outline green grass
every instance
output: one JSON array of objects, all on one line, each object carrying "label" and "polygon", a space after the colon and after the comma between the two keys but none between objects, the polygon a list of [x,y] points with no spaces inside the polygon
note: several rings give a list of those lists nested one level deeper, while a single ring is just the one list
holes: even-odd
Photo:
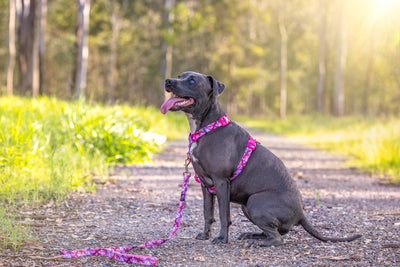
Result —
[{"label": "green grass", "polygon": [[349,156],[349,166],[359,168],[364,171],[389,178],[392,183],[400,183],[400,119],[395,118],[383,119],[376,119],[357,117],[349,117],[339,118],[324,116],[291,116],[286,120],[282,121],[278,119],[247,119],[243,117],[237,119],[246,123],[247,127],[260,129],[269,132],[286,135],[297,141],[305,143],[327,150],[344,154]]},{"label": "green grass", "polygon": [[0,248],[10,248],[15,250],[19,248],[23,242],[32,238],[29,226],[24,226],[17,222],[13,213],[11,213],[9,208],[0,205],[0,217],[1,221],[0,226]]},{"label": "green grass", "polygon": [[107,177],[109,168],[116,164],[139,163],[149,161],[152,153],[159,151],[167,138],[179,138],[186,130],[185,117],[174,114],[167,116],[162,115],[158,109],[150,107],[142,107],[89,105],[82,102],[70,103],[51,98],[30,99],[15,97],[0,97],[0,220],[2,224],[0,231],[0,247],[10,246],[16,248],[26,234],[19,236],[15,233],[24,233],[12,216],[4,217],[11,210],[17,210],[20,205],[34,205],[51,199],[58,200],[62,199],[72,191],[77,189],[89,191],[96,191],[91,179],[95,176]]}]

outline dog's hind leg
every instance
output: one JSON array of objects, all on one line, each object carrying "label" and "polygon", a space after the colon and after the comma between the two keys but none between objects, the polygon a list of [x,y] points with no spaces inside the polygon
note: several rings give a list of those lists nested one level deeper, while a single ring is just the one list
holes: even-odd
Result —
[{"label": "dog's hind leg", "polygon": [[261,246],[277,246],[283,244],[283,240],[281,235],[278,230],[280,223],[275,213],[279,210],[275,208],[279,206],[279,203],[272,203],[276,201],[274,201],[269,199],[267,192],[261,192],[253,195],[248,199],[246,207],[243,209],[246,217],[263,231],[262,233],[246,233],[242,238],[260,239],[264,240]]},{"label": "dog's hind leg", "polygon": [[[238,239],[240,240],[249,239],[255,239],[257,240],[262,239],[266,239],[267,237],[263,232],[257,233],[248,232],[241,234]],[[242,205],[241,207],[244,214],[246,218],[254,224],[255,224],[249,216],[247,209],[245,205]]]}]

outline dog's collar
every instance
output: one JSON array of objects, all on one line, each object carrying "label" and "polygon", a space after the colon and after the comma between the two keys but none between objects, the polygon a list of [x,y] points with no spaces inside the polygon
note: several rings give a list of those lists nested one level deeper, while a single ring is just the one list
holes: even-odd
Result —
[{"label": "dog's collar", "polygon": [[200,138],[209,132],[218,128],[221,127],[227,126],[231,121],[227,115],[224,115],[216,121],[211,123],[197,131],[195,133],[189,134],[189,143],[190,145],[195,142]]}]

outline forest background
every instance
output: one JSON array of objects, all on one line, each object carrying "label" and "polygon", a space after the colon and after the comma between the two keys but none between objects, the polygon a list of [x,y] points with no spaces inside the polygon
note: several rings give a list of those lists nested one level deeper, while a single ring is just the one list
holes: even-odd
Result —
[{"label": "forest background", "polygon": [[91,100],[108,104],[123,103],[134,105],[158,105],[164,100],[163,82],[166,77],[175,77],[183,71],[190,70],[210,74],[227,85],[227,91],[220,97],[229,114],[266,115],[276,115],[284,118],[287,114],[308,114],[317,112],[339,116],[345,115],[388,116],[399,115],[400,108],[400,1],[390,0],[311,0],[273,1],[251,0],[246,1],[230,0],[213,1],[209,0],[150,0],[140,1],[118,0],[79,0],[75,1],[59,0],[54,1],[40,0],[0,0],[0,70],[0,93],[28,96],[46,95],[68,100],[83,96]]},{"label": "forest background", "polygon": [[309,143],[350,155],[356,167],[400,183],[400,118],[400,0],[246,0],[142,0],[0,0],[0,222],[0,248],[18,248],[30,235],[29,229],[17,221],[21,209],[48,201],[64,199],[71,191],[95,191],[94,179],[106,179],[114,164],[128,164],[147,161],[167,138],[177,138],[185,132],[186,120],[177,114],[162,115],[156,108],[165,100],[164,80],[189,69],[211,75],[228,86],[220,99],[229,114],[239,119],[244,115],[247,125],[282,134],[298,134]]}]

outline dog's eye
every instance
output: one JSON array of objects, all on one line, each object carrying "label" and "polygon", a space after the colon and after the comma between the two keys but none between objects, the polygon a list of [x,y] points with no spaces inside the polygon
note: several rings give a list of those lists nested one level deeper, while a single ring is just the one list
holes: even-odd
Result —
[{"label": "dog's eye", "polygon": [[194,83],[195,85],[195,80],[194,79],[190,79],[189,82],[189,84],[193,85]]}]

